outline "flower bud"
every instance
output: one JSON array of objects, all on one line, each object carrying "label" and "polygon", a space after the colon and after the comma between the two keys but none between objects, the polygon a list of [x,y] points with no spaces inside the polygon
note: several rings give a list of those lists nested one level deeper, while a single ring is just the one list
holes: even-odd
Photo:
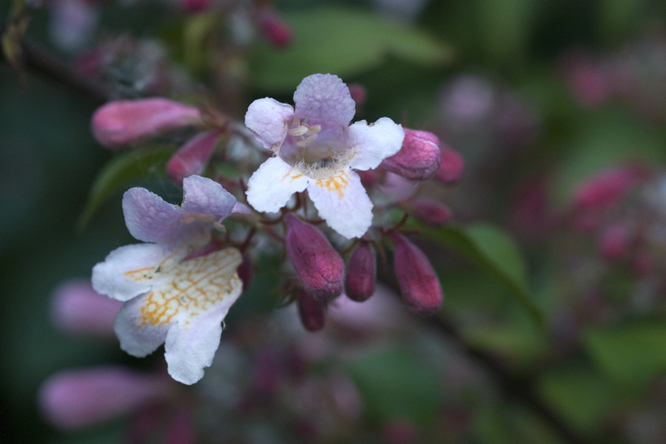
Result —
[{"label": "flower bud", "polygon": [[314,299],[314,298],[304,290],[300,292],[300,293],[297,299],[298,312],[303,326],[309,331],[313,332],[321,330],[325,324],[325,318],[324,303]]},{"label": "flower bud", "polygon": [[451,215],[450,209],[444,205],[438,202],[427,199],[416,199],[409,204],[412,208],[414,216],[418,219],[430,224],[438,226],[443,226],[449,222]]},{"label": "flower bud", "polygon": [[600,209],[617,202],[624,196],[626,192],[640,181],[645,175],[645,169],[634,165],[624,165],[612,169],[606,170],[596,175],[579,186],[575,193],[575,201],[578,206],[589,209]]},{"label": "flower bud", "polygon": [[284,219],[287,225],[286,242],[287,254],[306,291],[315,299],[319,301],[329,300],[339,295],[343,291],[344,264],[343,260],[321,231],[315,227],[302,221],[292,214],[286,214]]},{"label": "flower bud", "polygon": [[395,246],[394,261],[394,268],[401,291],[402,297],[415,312],[426,315],[433,314],[442,306],[444,297],[437,275],[426,257],[421,250],[400,234],[392,232],[390,236]]},{"label": "flower bud", "polygon": [[247,253],[243,253],[242,258],[243,260],[241,264],[237,269],[237,272],[243,284],[243,289],[245,290],[249,288],[251,281],[253,273],[254,264],[249,254]]},{"label": "flower bud", "polygon": [[122,306],[122,302],[108,298],[95,292],[90,282],[82,280],[73,280],[61,284],[54,293],[52,303],[51,314],[54,324],[60,329],[69,333],[98,337],[115,337],[114,328],[115,316]]},{"label": "flower bud", "polygon": [[367,92],[364,86],[360,84],[349,84],[348,86],[350,94],[355,103],[357,107],[365,102],[367,96]]},{"label": "flower bud", "polygon": [[258,13],[257,20],[257,24],[261,33],[264,37],[273,47],[280,48],[286,47],[291,43],[293,35],[290,27],[278,13],[270,9],[264,8]]},{"label": "flower bud", "polygon": [[363,302],[372,296],[375,290],[376,278],[376,261],[374,252],[368,243],[362,242],[352,251],[347,263],[347,271],[345,279],[345,293],[351,299],[358,302]]},{"label": "flower bud", "polygon": [[96,111],[92,119],[92,130],[97,142],[108,148],[118,148],[143,139],[152,137],[172,129],[200,122],[200,113],[198,109],[169,100],[161,98],[149,98],[151,99],[114,101],[103,106]]},{"label": "flower bud", "polygon": [[442,161],[440,167],[435,175],[435,179],[445,185],[452,185],[458,182],[463,175],[464,167],[464,162],[461,156],[455,151],[445,146],[440,146],[441,155]]},{"label": "flower bud", "polygon": [[200,174],[208,162],[219,139],[220,135],[219,131],[210,131],[199,134],[190,140],[176,152],[167,165],[167,175],[177,184],[181,186],[184,178],[194,174]]},{"label": "flower bud", "polygon": [[67,371],[52,376],[40,389],[39,398],[40,405],[49,422],[61,429],[69,430],[81,428],[131,411],[143,404],[160,396],[164,389],[164,380],[117,366],[108,366],[89,370]]},{"label": "flower bud", "polygon": [[384,160],[379,166],[383,169],[398,174],[406,178],[414,180],[426,180],[434,176],[437,172],[442,162],[442,154],[439,147],[439,139],[433,134],[428,132],[413,130],[404,128],[405,136],[400,152]]}]

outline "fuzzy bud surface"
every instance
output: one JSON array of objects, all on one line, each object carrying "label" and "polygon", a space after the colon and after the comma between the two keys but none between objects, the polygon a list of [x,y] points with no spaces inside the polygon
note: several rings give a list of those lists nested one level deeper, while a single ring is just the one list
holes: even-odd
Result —
[{"label": "fuzzy bud surface", "polygon": [[398,153],[383,160],[380,166],[383,169],[400,175],[408,179],[421,181],[429,179],[435,175],[438,171],[442,162],[442,155],[440,150],[438,138],[433,134],[428,132],[408,129],[404,129],[405,137],[401,148]]},{"label": "fuzzy bud surface", "polygon": [[315,227],[300,220],[292,214],[287,214],[284,219],[287,225],[286,244],[287,254],[306,291],[315,299],[319,301],[329,300],[339,295],[343,291],[344,263],[338,252],[333,248],[328,240],[320,230]]},{"label": "fuzzy bud surface", "polygon": [[371,246],[363,241],[353,251],[348,259],[347,268],[347,273],[345,279],[345,294],[351,299],[358,302],[362,302],[370,298],[374,294],[376,283],[376,258]]}]

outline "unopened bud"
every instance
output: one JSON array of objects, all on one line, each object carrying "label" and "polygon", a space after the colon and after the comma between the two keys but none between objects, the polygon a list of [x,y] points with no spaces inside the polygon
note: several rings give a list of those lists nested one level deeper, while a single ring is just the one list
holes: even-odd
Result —
[{"label": "unopened bud", "polygon": [[372,296],[375,290],[376,278],[376,260],[374,252],[369,244],[365,242],[361,242],[352,252],[348,260],[345,281],[345,294],[351,299],[358,302],[363,302]]},{"label": "unopened bud", "polygon": [[257,20],[257,24],[261,33],[268,42],[273,46],[278,48],[282,48],[287,46],[291,43],[293,35],[292,31],[290,27],[279,14],[272,10],[264,8],[258,13]]},{"label": "unopened bud", "polygon": [[46,417],[53,425],[66,430],[78,429],[132,411],[147,402],[161,396],[165,382],[153,375],[143,374],[117,366],[108,366],[90,370],[66,371],[51,377],[40,389],[39,399],[41,407]]},{"label": "unopened bud", "polygon": [[360,84],[350,84],[348,86],[350,94],[355,103],[357,107],[365,102],[367,96],[367,92],[364,86]]},{"label": "unopened bud", "polygon": [[444,297],[438,277],[424,253],[402,235],[392,232],[390,236],[395,246],[394,261],[394,268],[401,291],[402,297],[415,312],[426,315],[433,314],[442,306]]},{"label": "unopened bud", "polygon": [[339,295],[343,291],[344,263],[341,257],[321,231],[315,227],[302,221],[292,214],[286,214],[284,219],[287,225],[286,242],[287,254],[306,291],[314,298],[319,301],[329,300]]},{"label": "unopened bud", "polygon": [[412,180],[426,180],[434,176],[440,167],[442,160],[442,154],[439,147],[439,139],[433,134],[428,132],[413,130],[404,128],[405,136],[400,152],[384,160],[379,166],[383,169],[395,173]]},{"label": "unopened bud", "polygon": [[57,288],[53,296],[52,307],[52,318],[55,325],[62,330],[70,333],[98,337],[115,337],[114,329],[115,317],[124,303],[99,294],[92,288],[90,281],[76,280],[66,282]]},{"label": "unopened bud", "polygon": [[623,197],[627,191],[644,178],[646,173],[643,168],[632,165],[625,165],[601,172],[579,186],[575,193],[575,201],[578,206],[589,209],[599,209],[615,203]]},{"label": "unopened bud", "polygon": [[188,176],[201,173],[208,162],[219,139],[220,135],[219,131],[210,131],[199,134],[190,140],[176,152],[167,165],[167,173],[172,180],[178,185],[182,185],[183,179]]},{"label": "unopened bud", "polygon": [[616,223],[606,228],[602,234],[601,243],[601,251],[603,255],[607,260],[612,261],[618,260],[627,252],[629,240],[629,233],[628,229],[624,224]]},{"label": "unopened bud", "polygon": [[300,293],[297,299],[298,312],[302,323],[307,330],[313,332],[321,330],[325,324],[325,318],[324,303],[314,299],[310,294],[303,290]]},{"label": "unopened bud", "polygon": [[435,179],[445,185],[451,185],[457,183],[463,175],[464,167],[464,162],[461,156],[455,151],[445,146],[440,146],[442,162],[435,176]]},{"label": "unopened bud", "polygon": [[409,203],[413,211],[414,216],[421,221],[438,226],[443,226],[449,222],[451,215],[449,208],[438,202],[427,199],[417,199]]},{"label": "unopened bud", "polygon": [[96,111],[92,119],[92,132],[99,143],[108,148],[118,148],[159,134],[179,127],[200,122],[200,113],[198,109],[169,100],[161,98],[149,98],[151,99],[114,101],[103,106]]}]

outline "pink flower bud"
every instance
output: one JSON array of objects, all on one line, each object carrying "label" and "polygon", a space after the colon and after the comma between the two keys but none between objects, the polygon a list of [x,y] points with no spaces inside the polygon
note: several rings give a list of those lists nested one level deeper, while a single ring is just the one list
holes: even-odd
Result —
[{"label": "pink flower bud", "polygon": [[376,261],[374,252],[369,244],[365,242],[361,242],[353,251],[348,260],[345,281],[345,293],[351,299],[358,302],[363,302],[372,296],[375,290],[376,278]]},{"label": "pink flower bud", "polygon": [[440,146],[442,161],[440,166],[435,175],[435,179],[445,185],[451,185],[457,183],[463,175],[464,167],[464,162],[461,156],[455,151],[445,146]]},{"label": "pink flower bud", "polygon": [[364,86],[360,84],[349,84],[348,86],[350,94],[355,103],[357,107],[365,102],[367,96],[367,92]]},{"label": "pink flower bud", "polygon": [[631,165],[623,165],[618,167],[604,171],[596,175],[578,187],[575,193],[575,201],[578,206],[589,209],[600,209],[613,204],[620,200],[630,189],[644,178],[646,174],[645,169],[639,166]]},{"label": "pink flower bud", "polygon": [[189,13],[198,13],[206,10],[210,5],[210,0],[180,0],[180,7],[185,11]]},{"label": "pink flower bud", "polygon": [[319,301],[331,299],[339,295],[343,291],[344,263],[341,257],[321,231],[315,227],[302,221],[292,214],[286,214],[284,219],[287,225],[286,242],[287,254],[306,291],[315,299]]},{"label": "pink flower bud", "polygon": [[190,411],[185,406],[177,410],[167,426],[165,437],[165,444],[196,444],[196,439],[193,421]]},{"label": "pink flower bud", "polygon": [[115,101],[103,106],[96,111],[92,119],[92,132],[99,143],[108,148],[118,148],[140,140],[152,137],[172,129],[200,122],[200,113],[198,109],[169,100],[161,98],[152,98],[148,99]]},{"label": "pink flower bud", "polygon": [[612,261],[618,260],[627,252],[629,241],[629,233],[628,229],[624,224],[616,223],[606,228],[602,234],[601,243],[601,250],[602,254],[607,260]]},{"label": "pink flower bud", "polygon": [[404,128],[405,136],[400,152],[384,160],[379,166],[383,169],[398,174],[406,178],[414,180],[426,180],[434,176],[437,172],[442,162],[442,154],[439,147],[439,139],[433,134],[428,132],[413,130]]},{"label": "pink flower bud", "polygon": [[412,208],[414,216],[418,219],[430,224],[438,226],[443,226],[449,222],[451,215],[450,209],[444,205],[438,202],[427,199],[416,199],[409,204]]},{"label": "pink flower bud", "polygon": [[291,43],[293,35],[290,27],[279,14],[272,10],[265,8],[258,13],[257,20],[257,24],[261,33],[268,42],[273,46],[278,48],[282,48],[287,46]]},{"label": "pink flower bud", "polygon": [[89,370],[67,371],[54,375],[40,388],[39,403],[47,419],[58,428],[69,430],[81,428],[132,411],[144,403],[159,397],[165,388],[165,381],[152,375],[140,373],[117,366],[109,366]]},{"label": "pink flower bud", "polygon": [[115,337],[114,328],[115,316],[124,303],[99,294],[93,290],[90,281],[78,280],[73,280],[61,284],[54,293],[52,301],[51,314],[54,324],[60,329],[66,332],[88,336],[103,337]]},{"label": "pink flower bud", "polygon": [[201,173],[208,162],[220,137],[219,131],[210,131],[199,134],[190,140],[176,152],[167,165],[167,173],[172,180],[178,185],[182,185],[183,179],[188,176]]},{"label": "pink flower bud", "polygon": [[394,261],[394,268],[401,291],[402,297],[415,312],[426,315],[433,314],[442,306],[444,297],[438,278],[426,256],[413,244],[400,234],[392,232],[390,236],[395,246]]},{"label": "pink flower bud", "polygon": [[309,331],[313,332],[321,330],[325,324],[325,318],[324,303],[316,300],[305,291],[301,291],[297,299],[298,310],[301,321],[304,327]]}]

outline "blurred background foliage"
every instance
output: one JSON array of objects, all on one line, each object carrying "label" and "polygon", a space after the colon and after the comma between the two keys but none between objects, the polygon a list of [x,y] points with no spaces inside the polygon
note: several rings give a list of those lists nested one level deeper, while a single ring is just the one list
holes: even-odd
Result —
[{"label": "blurred background foliage", "polygon": [[[567,442],[529,405],[505,397],[495,378],[460,350],[460,341],[495,358],[503,366],[519,374],[540,400],[587,442],[665,442],[663,419],[666,408],[666,321],[662,303],[634,310],[641,278],[599,257],[593,235],[580,235],[565,225],[553,230],[514,211],[518,194],[543,186],[548,211],[564,215],[571,208],[575,189],[594,173],[624,161],[641,162],[661,171],[666,157],[663,101],[649,117],[624,100],[609,100],[591,107],[581,103],[567,81],[567,55],[586,54],[595,59],[640,47],[642,42],[662,39],[657,51],[643,55],[650,71],[665,73],[666,3],[647,0],[427,0],[412,21],[405,13],[395,19],[371,1],[281,0],[274,4],[295,32],[292,46],[278,51],[260,40],[218,63],[208,45],[219,24],[210,13],[186,16],[171,4],[155,0],[131,2],[101,1],[99,33],[106,36],[121,34],[161,41],[170,60],[202,84],[219,86],[216,105],[239,120],[252,99],[268,95],[286,103],[302,78],[316,72],[330,72],[367,88],[367,99],[355,117],[372,121],[385,115],[411,128],[432,130],[466,159],[467,172],[458,188],[426,191],[451,206],[457,226],[443,230],[423,228],[429,243],[423,245],[438,271],[447,298],[441,314],[458,327],[461,337],[433,341],[445,351],[397,339],[379,351],[361,355],[345,363],[364,404],[364,419],[372,431],[391,418],[405,418],[416,426],[425,442]],[[132,241],[123,224],[119,188],[99,208],[82,233],[76,227],[96,175],[115,154],[101,148],[90,135],[90,117],[98,103],[86,95],[29,69],[24,86],[5,62],[0,67],[0,290],[3,300],[0,327],[0,441],[10,443],[109,443],[123,440],[123,419],[79,433],[64,435],[41,420],[36,403],[37,388],[51,373],[66,368],[116,362],[147,366],[121,353],[116,343],[70,337],[56,330],[49,318],[49,295],[63,279],[90,277],[90,268],[112,249]],[[472,79],[472,98],[488,93],[520,101],[527,110],[518,123],[527,127],[518,144],[508,143],[484,121],[473,126],[447,121],[447,95],[460,78]],[[71,57],[53,46],[48,33],[50,16],[47,9],[32,9],[28,36],[66,61]],[[177,200],[178,192],[159,176],[151,182],[153,189]],[[269,279],[257,278],[250,295],[275,294]],[[451,374],[454,368],[473,379],[461,394]],[[545,315],[542,329],[532,321],[524,300]],[[601,268],[607,271],[592,284],[581,282],[580,275]],[[589,303],[589,293],[600,288],[608,295],[601,306]],[[236,318],[253,315],[253,304],[240,302]],[[597,317],[607,304],[617,308],[621,315]],[[8,17],[11,4],[5,0],[0,6],[0,17]],[[666,89],[664,77],[653,96]],[[348,442],[371,442],[358,435]],[[500,118],[510,111],[493,110]],[[654,297],[663,299],[664,287]]]}]

